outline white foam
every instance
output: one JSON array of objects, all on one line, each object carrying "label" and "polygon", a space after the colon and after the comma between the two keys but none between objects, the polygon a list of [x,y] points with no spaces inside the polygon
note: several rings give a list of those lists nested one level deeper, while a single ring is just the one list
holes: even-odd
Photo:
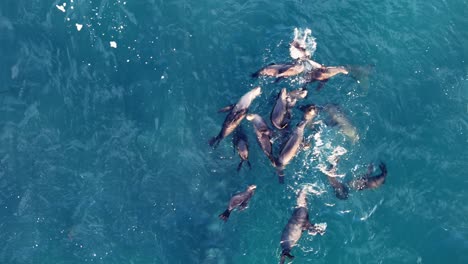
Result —
[{"label": "white foam", "polygon": [[65,2],[63,5],[56,5],[57,9],[58,9],[63,12],[66,12],[65,8],[66,4]]},{"label": "white foam", "polygon": [[110,41],[110,47],[115,48],[117,48],[117,43],[114,41]]},{"label": "white foam", "polygon": [[76,23],[75,25],[78,31],[80,31],[82,29],[83,25],[81,24]]}]

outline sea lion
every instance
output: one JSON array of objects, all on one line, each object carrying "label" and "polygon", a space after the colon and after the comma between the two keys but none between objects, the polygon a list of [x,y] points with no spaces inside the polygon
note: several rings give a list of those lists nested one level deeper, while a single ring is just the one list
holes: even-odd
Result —
[{"label": "sea lion", "polygon": [[334,164],[330,164],[326,170],[321,170],[327,177],[328,180],[332,188],[334,189],[335,195],[338,199],[345,200],[349,197],[348,196],[349,190],[347,186],[340,181],[338,180],[338,176],[342,176],[336,174],[336,168],[338,160],[338,158]]},{"label": "sea lion", "polygon": [[296,104],[297,100],[305,98],[307,95],[307,89],[302,88],[292,91],[288,93],[286,89],[287,88],[283,88],[278,95],[275,105],[270,115],[270,119],[274,127],[278,129],[284,129],[289,123],[291,119],[291,110]]},{"label": "sea lion", "polygon": [[277,171],[278,177],[280,183],[284,183],[284,168],[295,156],[298,153],[299,149],[304,142],[304,130],[306,125],[316,117],[318,109],[313,105],[304,108],[304,114],[303,119],[296,127],[293,131],[285,144],[281,150],[276,162]]},{"label": "sea lion", "polygon": [[262,117],[257,114],[248,114],[246,118],[247,120],[252,122],[254,126],[255,133],[257,137],[257,140],[261,148],[265,154],[274,166],[275,166],[275,160],[272,153],[272,145],[271,138],[273,134],[273,132],[268,126]]},{"label": "sea lion", "polygon": [[224,138],[231,134],[234,130],[241,122],[244,119],[251,104],[254,99],[261,94],[261,87],[256,87],[241,97],[239,101],[235,105],[231,105],[223,108],[218,112],[229,112],[224,121],[221,130],[217,136],[210,139],[209,144],[211,147],[216,148],[220,141]]},{"label": "sea lion", "polygon": [[242,126],[240,126],[235,130],[233,138],[233,144],[236,149],[241,160],[237,168],[237,171],[240,171],[242,164],[246,161],[249,167],[250,168],[251,168],[251,164],[249,160],[248,161],[249,151],[248,140],[242,128]]},{"label": "sea lion", "polygon": [[316,68],[310,71],[305,74],[304,79],[306,83],[311,83],[316,81],[320,82],[318,86],[317,85],[317,90],[320,90],[325,84],[329,79],[336,75],[341,74],[346,74],[346,76],[349,72],[345,67],[341,66],[329,66],[331,67],[321,66],[323,67]]},{"label": "sea lion", "polygon": [[312,224],[309,219],[307,204],[307,194],[306,187],[300,191],[297,200],[297,205],[282,232],[280,245],[282,250],[280,260],[280,264],[284,264],[286,257],[292,259],[295,257],[290,254],[291,249],[295,246],[297,242],[301,237],[303,231],[308,231],[309,234],[314,235],[318,234],[322,235],[325,233],[326,225],[322,225]]},{"label": "sea lion", "polygon": [[245,191],[234,195],[230,200],[228,207],[223,213],[219,215],[220,219],[226,222],[229,218],[230,214],[235,208],[240,208],[237,210],[244,210],[248,205],[249,200],[250,200],[253,195],[256,188],[256,185],[249,185]]},{"label": "sea lion", "polygon": [[305,68],[304,64],[298,61],[294,62],[296,63],[280,64],[275,64],[273,63],[261,69],[253,74],[252,75],[253,78],[256,78],[260,76],[267,76],[281,78],[289,77],[297,75],[303,72]]},{"label": "sea lion", "polygon": [[304,35],[302,39],[299,36],[299,31],[296,27],[294,30],[294,38],[292,42],[290,44],[290,49],[289,47],[290,55],[291,57],[296,60],[297,59],[302,60],[307,59],[311,57],[311,52],[307,50],[306,42],[307,38],[312,32],[309,28],[304,31]]},{"label": "sea lion", "polygon": [[374,189],[379,187],[383,184],[384,184],[386,179],[387,173],[386,165],[382,162],[379,166],[381,172],[379,175],[373,176],[369,176],[373,173],[373,168],[369,166],[369,170],[368,173],[364,176],[360,178],[352,180],[349,184],[350,187],[359,191],[366,189]]},{"label": "sea lion", "polygon": [[342,133],[351,140],[353,144],[357,142],[359,139],[358,131],[357,131],[356,127],[353,126],[349,120],[343,113],[340,108],[336,105],[330,104],[328,104],[323,107],[325,110],[329,115],[331,119],[331,121],[327,124],[334,125],[338,125]]}]

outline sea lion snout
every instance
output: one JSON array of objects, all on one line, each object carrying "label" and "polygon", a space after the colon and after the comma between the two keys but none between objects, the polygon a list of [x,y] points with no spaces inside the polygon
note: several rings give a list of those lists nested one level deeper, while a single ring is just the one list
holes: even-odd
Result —
[{"label": "sea lion snout", "polygon": [[259,86],[257,87],[253,89],[252,88],[253,96],[256,97],[258,96],[261,95],[262,91],[261,93],[261,87]]},{"label": "sea lion snout", "polygon": [[246,115],[246,119],[249,121],[251,121],[255,118],[255,114],[250,114],[252,113]]}]

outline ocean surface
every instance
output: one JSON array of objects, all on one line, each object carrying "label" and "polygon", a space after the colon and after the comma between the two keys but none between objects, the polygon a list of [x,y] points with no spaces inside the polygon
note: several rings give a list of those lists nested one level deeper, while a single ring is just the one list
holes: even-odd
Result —
[{"label": "ocean surface", "polygon": [[[468,2],[464,0],[444,1],[403,0],[399,1],[322,1],[202,0],[198,1],[128,0],[1,0],[0,5],[0,264],[43,263],[153,263],[157,264],[174,263],[278,263],[280,254],[280,236],[296,204],[297,191],[306,186],[317,191],[308,195],[310,219],[315,223],[327,223],[324,236],[310,236],[306,232],[291,253],[296,256],[292,263],[468,263]],[[352,65],[369,69],[358,79],[343,75],[333,77],[319,93],[312,84],[307,98],[297,104],[337,104],[359,133],[359,139],[354,145],[335,127],[326,125],[327,114],[320,112],[315,127],[306,129],[305,136],[312,148],[301,151],[286,169],[286,185],[278,184],[276,173],[256,142],[251,123],[244,120],[242,124],[249,138],[251,171],[247,167],[235,172],[240,159],[233,150],[231,135],[214,150],[206,142],[218,133],[225,116],[216,110],[235,102],[254,86],[262,86],[262,95],[253,102],[250,112],[262,115],[267,121],[277,94],[281,88],[294,89],[301,86],[295,78],[274,83],[272,78],[253,79],[250,75],[266,64],[292,61],[288,51],[295,27],[311,30],[317,46],[312,59],[326,65]],[[348,200],[338,200],[320,168],[336,148],[346,149],[337,167],[345,182],[365,174],[369,164],[386,163],[388,171],[387,182],[378,189],[351,192]],[[218,219],[232,195],[245,189],[248,184],[257,184],[257,190],[246,210],[233,212],[227,224]],[[301,111],[293,111],[293,126],[301,119]]]}]

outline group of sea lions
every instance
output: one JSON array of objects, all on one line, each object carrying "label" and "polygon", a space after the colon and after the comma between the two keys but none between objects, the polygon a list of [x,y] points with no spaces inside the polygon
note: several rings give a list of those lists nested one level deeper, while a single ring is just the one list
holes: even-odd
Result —
[{"label": "group of sea lions", "polygon": [[[305,86],[288,92],[285,87],[280,91],[270,115],[270,122],[277,131],[284,131],[287,127],[290,133],[283,133],[283,140],[279,147],[278,155],[274,156],[273,139],[275,133],[261,116],[257,114],[247,113],[254,99],[261,95],[261,87],[255,87],[241,97],[237,103],[225,107],[218,111],[228,113],[223,123],[221,131],[208,142],[215,149],[221,140],[233,133],[233,143],[241,160],[237,168],[238,172],[245,162],[250,168],[248,138],[240,124],[244,118],[251,122],[259,145],[268,159],[276,170],[280,184],[284,182],[285,168],[298,153],[302,149],[306,148],[311,145],[305,141],[304,132],[307,126],[314,125],[313,121],[319,111],[324,110],[328,113],[331,119],[331,123],[339,126],[341,132],[354,143],[359,139],[357,130],[336,105],[317,106],[313,104],[308,104],[297,107],[303,112],[301,120],[295,126],[291,128],[292,110],[298,101],[303,100],[308,94]],[[264,76],[276,77],[278,82],[280,79],[303,74],[303,83],[320,82],[317,89],[321,89],[330,78],[338,74],[349,74],[348,70],[344,66],[332,67],[327,67],[311,60],[311,51],[307,49],[306,41],[311,32],[308,28],[301,37],[297,27],[294,31],[294,39],[290,44],[289,50],[294,62],[283,64],[271,64],[261,69],[251,76],[255,77]],[[313,235],[319,234],[323,235],[327,226],[323,224],[312,224],[309,219],[307,200],[308,188],[304,188],[298,193],[297,205],[282,233],[280,242],[282,250],[280,263],[284,263],[287,258],[293,258],[290,252],[300,238],[304,230]],[[381,173],[372,177],[373,169],[371,165],[367,174],[360,178],[344,183],[338,180],[336,173],[339,156],[334,156],[329,159],[330,164],[326,169],[322,169],[335,193],[336,197],[343,200],[348,198],[349,188],[359,190],[377,188],[385,182],[387,172],[385,164],[380,164]],[[234,195],[230,200],[227,209],[218,217],[226,222],[234,209],[245,210],[256,189],[257,185],[249,185],[245,191]]]}]

